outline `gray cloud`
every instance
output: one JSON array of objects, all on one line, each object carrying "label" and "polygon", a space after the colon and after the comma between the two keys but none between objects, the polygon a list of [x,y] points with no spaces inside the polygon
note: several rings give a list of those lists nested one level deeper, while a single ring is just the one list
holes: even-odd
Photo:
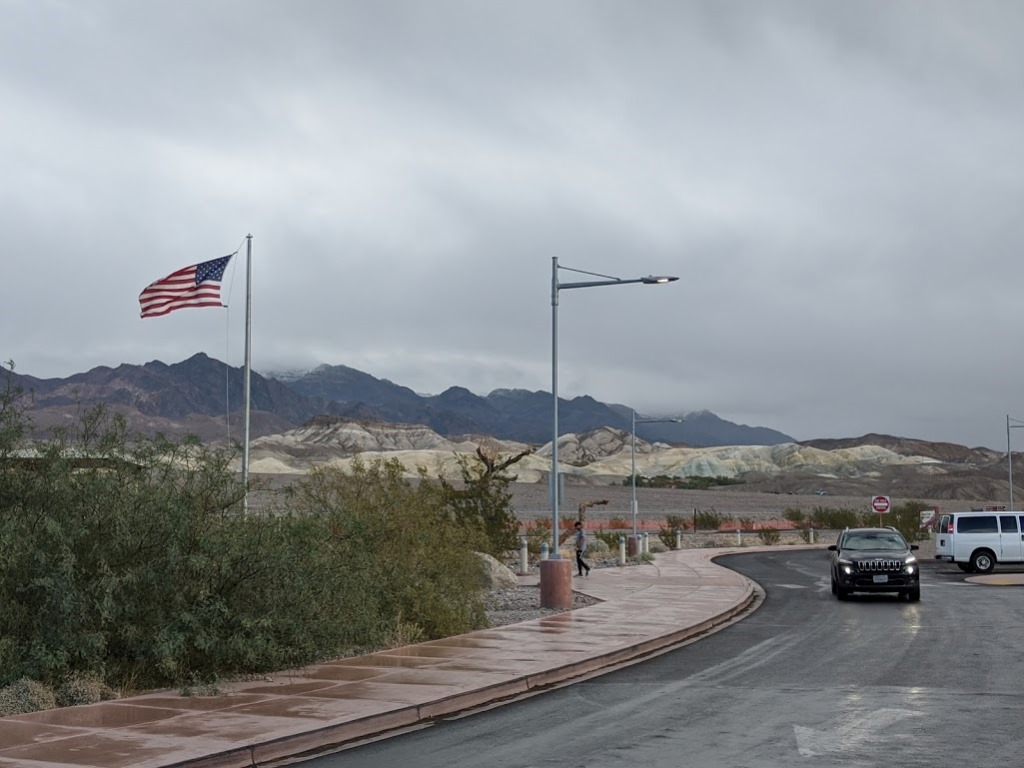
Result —
[{"label": "gray cloud", "polygon": [[426,392],[460,384],[482,393],[496,387],[550,388],[550,257],[567,266],[626,277],[658,272],[682,277],[671,287],[563,291],[560,301],[560,382],[562,395],[586,394],[660,413],[706,408],[738,421],[774,427],[802,439],[880,432],[998,447],[1005,443],[1004,414],[1024,416],[1016,298],[1024,279],[1018,220],[1024,189],[1021,152],[1024,9],[1010,3],[901,0],[897,3],[599,2],[159,2],[41,0],[0,5],[0,168],[0,223],[9,275],[1,314],[9,356],[25,374],[59,377],[100,364],[181,360],[199,350],[240,365],[244,314],[244,259],[227,272],[228,311],[179,312],[158,320],[139,320],[136,295],[148,282],[187,264],[223,255],[254,234],[253,362],[257,370],[344,363]]}]

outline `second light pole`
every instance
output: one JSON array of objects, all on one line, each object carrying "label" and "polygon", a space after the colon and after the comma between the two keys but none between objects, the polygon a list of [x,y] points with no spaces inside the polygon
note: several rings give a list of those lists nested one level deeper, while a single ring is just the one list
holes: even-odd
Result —
[{"label": "second light pole", "polygon": [[1014,498],[1013,479],[1012,456],[1010,437],[1010,430],[1016,428],[1024,428],[1024,422],[1006,415],[1007,449],[1009,496],[1009,510],[1014,512]]},{"label": "second light pole", "polygon": [[632,417],[631,440],[631,482],[632,492],[631,501],[632,523],[632,535],[635,540],[638,535],[638,506],[636,490],[637,486],[636,457],[636,424],[655,423],[682,423],[684,419],[672,418],[638,418],[635,410],[631,409]]}]

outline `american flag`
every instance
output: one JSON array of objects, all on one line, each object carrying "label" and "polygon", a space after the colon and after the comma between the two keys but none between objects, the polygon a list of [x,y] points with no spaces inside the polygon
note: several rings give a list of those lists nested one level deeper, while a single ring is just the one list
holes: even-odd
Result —
[{"label": "american flag", "polygon": [[143,290],[139,296],[142,318],[165,315],[177,309],[192,307],[223,307],[220,292],[221,281],[228,263],[234,254],[226,256],[186,267],[152,283]]}]

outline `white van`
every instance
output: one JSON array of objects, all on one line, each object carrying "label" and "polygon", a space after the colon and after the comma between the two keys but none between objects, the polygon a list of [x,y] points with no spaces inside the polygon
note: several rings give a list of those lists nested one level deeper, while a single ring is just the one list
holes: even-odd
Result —
[{"label": "white van", "polygon": [[936,536],[935,559],[956,563],[963,570],[969,572],[990,573],[997,563],[1024,563],[1024,512],[1006,511],[973,511],[942,514],[939,519]]}]

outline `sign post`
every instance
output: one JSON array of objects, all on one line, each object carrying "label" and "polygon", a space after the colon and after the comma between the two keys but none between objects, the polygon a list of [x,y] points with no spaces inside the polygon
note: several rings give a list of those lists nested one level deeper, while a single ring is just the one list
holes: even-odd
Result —
[{"label": "sign post", "polygon": [[890,497],[883,495],[877,495],[871,498],[871,506],[873,510],[879,514],[879,526],[882,527],[882,515],[890,512]]}]

